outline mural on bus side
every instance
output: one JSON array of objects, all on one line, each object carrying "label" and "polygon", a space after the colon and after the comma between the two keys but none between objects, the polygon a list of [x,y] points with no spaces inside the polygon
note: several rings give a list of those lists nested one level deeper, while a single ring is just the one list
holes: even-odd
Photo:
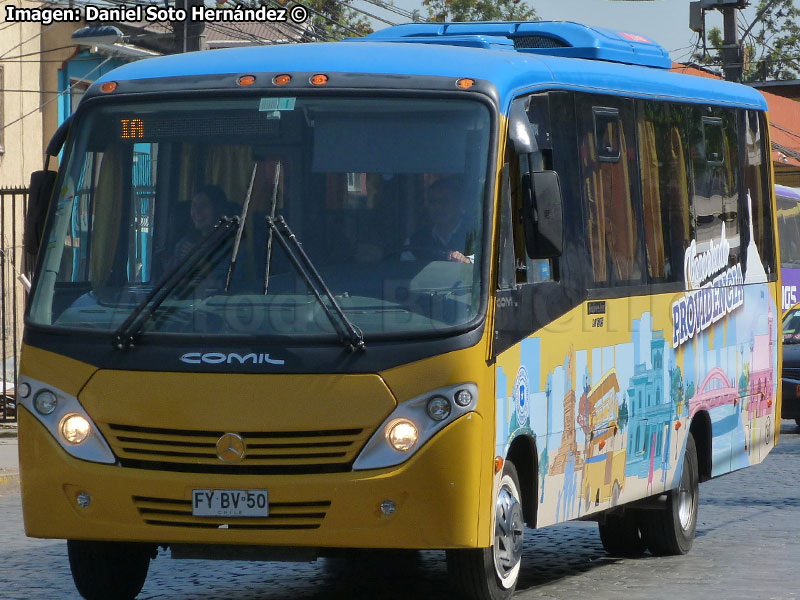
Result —
[{"label": "mural on bus side", "polygon": [[[674,488],[679,482],[688,425],[697,411],[708,411],[712,424],[712,475],[718,475],[760,462],[774,444],[774,401],[777,391],[776,371],[779,316],[755,242],[748,245],[746,265],[729,266],[729,253],[723,224],[719,239],[704,243],[702,253],[695,241],[685,253],[686,291],[675,298],[659,297],[608,301],[609,314],[626,304],[632,307],[630,325],[624,333],[575,331],[555,334],[545,332],[520,342],[518,359],[498,360],[496,454],[505,456],[512,440],[523,433],[535,436],[539,453],[539,524],[544,525],[571,519],[630,500]],[[600,347],[580,347],[580,339],[593,340],[599,335],[616,341]],[[554,334],[567,351],[553,357],[553,348],[558,346]]]}]

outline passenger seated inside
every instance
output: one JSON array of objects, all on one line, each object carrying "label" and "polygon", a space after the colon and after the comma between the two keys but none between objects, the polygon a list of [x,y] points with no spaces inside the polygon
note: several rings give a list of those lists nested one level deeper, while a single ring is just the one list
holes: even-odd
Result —
[{"label": "passenger seated inside", "polygon": [[[164,274],[168,273],[185,261],[199,243],[208,236],[222,217],[231,214],[230,205],[227,201],[226,195],[220,187],[215,185],[204,185],[197,190],[191,198],[190,207],[190,224],[184,225],[181,229],[183,233],[173,247],[172,251],[166,258],[164,265]],[[224,284],[227,265],[217,259],[216,264],[206,264],[205,268],[201,266],[197,271],[193,279],[196,283],[202,281],[202,288],[221,288]]]},{"label": "passenger seated inside", "polygon": [[425,206],[430,222],[412,234],[404,243],[400,260],[407,261],[417,260],[436,261],[447,261],[469,263],[473,261],[474,255],[466,246],[472,233],[463,208],[463,187],[458,176],[445,176],[435,181],[427,187]]},{"label": "passenger seated inside", "polygon": [[190,205],[190,213],[192,228],[181,237],[174,247],[170,262],[176,264],[184,260],[199,242],[209,234],[220,219],[224,216],[228,206],[227,199],[221,188],[215,185],[204,185],[193,195]]}]

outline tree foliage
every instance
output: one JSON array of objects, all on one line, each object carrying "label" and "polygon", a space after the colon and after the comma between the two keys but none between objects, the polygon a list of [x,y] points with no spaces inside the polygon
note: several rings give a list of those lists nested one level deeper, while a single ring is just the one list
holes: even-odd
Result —
[{"label": "tree foliage", "polygon": [[[753,81],[761,79],[775,79],[779,80],[796,79],[800,70],[800,9],[794,5],[794,0],[777,0],[764,15],[759,23],[754,27],[750,37],[745,42],[751,55],[751,64],[745,75],[745,81]],[[766,0],[761,1],[758,12],[764,7]]]},{"label": "tree foliage", "polygon": [[[748,82],[763,80],[792,80],[797,78],[800,71],[800,8],[794,5],[794,0],[776,0],[770,4],[770,0],[761,0],[756,10],[756,14],[760,14],[765,7],[769,6],[759,21],[742,42],[744,46],[743,81]],[[719,67],[723,66],[723,36],[721,31],[715,27],[708,31],[707,40],[710,52],[693,56],[695,61],[708,66]]]},{"label": "tree foliage", "polygon": [[458,22],[479,21],[533,21],[538,19],[535,9],[524,0],[423,0],[422,4],[426,7],[428,20],[437,22],[452,21]]},{"label": "tree foliage", "polygon": [[373,30],[367,18],[362,14],[350,8],[340,0],[308,0],[301,3],[309,9],[310,37],[314,40],[326,41],[337,40],[349,37],[358,37],[372,33]]}]

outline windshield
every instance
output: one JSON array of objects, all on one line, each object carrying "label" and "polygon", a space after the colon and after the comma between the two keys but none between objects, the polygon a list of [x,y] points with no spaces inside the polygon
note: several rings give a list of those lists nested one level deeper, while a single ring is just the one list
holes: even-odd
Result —
[{"label": "windshield", "polygon": [[[484,193],[486,182],[490,121],[489,109],[475,101],[448,99],[374,98],[253,97],[104,105],[85,113],[71,142],[31,306],[30,321],[40,325],[100,332],[117,330],[181,264],[197,262],[156,308],[141,332],[216,335],[330,335],[336,331],[306,280],[271,233],[267,218],[284,218],[348,319],[365,335],[422,333],[464,325],[477,317],[480,304]],[[240,218],[242,232],[208,248],[202,244],[223,216]],[[239,246],[232,269],[233,245]]]},{"label": "windshield", "polygon": [[800,309],[795,308],[789,311],[783,318],[783,340],[785,344],[795,344],[800,343]]},{"label": "windshield", "polygon": [[796,199],[776,194],[778,225],[782,267],[800,268],[800,202]]}]

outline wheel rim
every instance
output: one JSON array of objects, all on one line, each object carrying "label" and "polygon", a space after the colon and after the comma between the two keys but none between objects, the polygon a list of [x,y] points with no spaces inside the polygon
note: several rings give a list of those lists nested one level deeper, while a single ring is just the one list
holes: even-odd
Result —
[{"label": "wheel rim", "polygon": [[493,549],[494,561],[496,573],[501,584],[506,588],[512,587],[516,581],[520,566],[524,531],[522,508],[519,502],[518,493],[512,481],[504,477],[497,499],[496,507],[495,534]]},{"label": "wheel rim", "polygon": [[681,527],[685,531],[689,530],[695,509],[695,499],[694,490],[689,472],[689,465],[685,462],[683,466],[683,471],[678,490],[678,515]]}]

